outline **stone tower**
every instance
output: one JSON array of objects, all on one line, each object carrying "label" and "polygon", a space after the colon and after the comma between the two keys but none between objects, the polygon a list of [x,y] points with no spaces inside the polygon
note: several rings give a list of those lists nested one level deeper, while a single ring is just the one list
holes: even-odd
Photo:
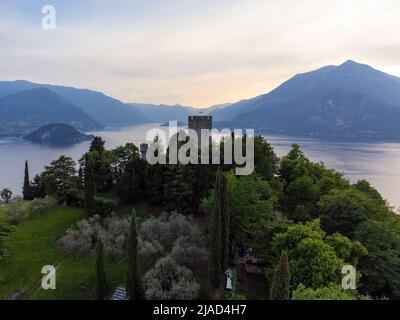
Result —
[{"label": "stone tower", "polygon": [[196,131],[196,132],[198,136],[198,140],[199,148],[201,147],[201,131],[202,129],[206,129],[211,130],[212,128],[212,116],[200,114],[200,115],[189,116],[188,119],[188,128],[193,130]]},{"label": "stone tower", "polygon": [[146,160],[146,156],[148,149],[148,144],[146,143],[142,143],[141,145],[140,143],[140,148],[141,158],[142,160]]}]

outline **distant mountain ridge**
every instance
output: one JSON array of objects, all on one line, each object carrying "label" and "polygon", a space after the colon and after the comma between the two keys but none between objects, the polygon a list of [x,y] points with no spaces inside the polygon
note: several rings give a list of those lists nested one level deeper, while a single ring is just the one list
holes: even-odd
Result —
[{"label": "distant mountain ridge", "polygon": [[[219,121],[227,121],[240,122],[241,114],[258,110],[267,109],[296,98],[304,94],[325,94],[336,89],[342,89],[352,92],[358,92],[370,95],[373,99],[395,105],[400,105],[400,78],[385,73],[377,70],[367,65],[349,60],[338,66],[326,66],[316,70],[296,75],[283,83],[275,89],[268,93],[249,99],[240,101],[213,113]],[[264,119],[259,119],[260,122]]]},{"label": "distant mountain ridge", "polygon": [[7,96],[0,98],[0,122],[3,130],[9,128],[14,131],[17,135],[33,129],[48,123],[61,122],[68,124],[85,131],[104,128],[102,124],[93,119],[79,108],[48,89],[44,88],[36,88],[11,94]]},{"label": "distant mountain ridge", "polygon": [[264,133],[299,134],[326,137],[400,139],[400,78],[378,71],[367,65],[349,60],[338,66],[327,66],[314,71],[296,75],[269,93],[250,99],[241,101],[226,108],[219,110],[220,118],[228,122],[229,126],[253,128]]},{"label": "distant mountain ridge", "polygon": [[87,89],[79,89],[71,87],[45,84],[38,84],[23,80],[18,80],[16,81],[0,81],[0,98],[11,94],[37,88],[46,88],[57,94],[72,104],[76,106],[95,120],[100,123],[107,126],[122,126],[139,124],[149,122],[149,120],[138,110],[134,107],[124,103],[116,99],[110,97],[100,92],[94,91]]},{"label": "distant mountain ridge", "polygon": [[130,103],[130,105],[134,106],[148,118],[151,122],[158,123],[164,123],[170,121],[177,121],[186,122],[188,115],[199,112],[195,108],[186,106],[182,106],[178,104],[174,105],[167,105],[163,104],[159,105],[140,103]]},{"label": "distant mountain ridge", "polygon": [[326,94],[304,95],[294,100],[290,100],[264,110],[260,109],[240,115],[240,119],[235,120],[236,125],[256,128],[260,131],[284,134],[320,136],[318,137],[367,138],[395,139],[400,138],[400,110],[398,106],[388,104],[382,101],[375,100],[369,96],[358,92],[352,92],[341,89],[336,89]]},{"label": "distant mountain ridge", "polygon": [[175,120],[186,123],[188,115],[203,113],[212,115],[216,127],[254,128],[259,132],[331,137],[400,139],[400,128],[400,78],[382,72],[367,65],[349,60],[337,66],[330,65],[308,72],[295,75],[270,92],[234,103],[214,106],[202,109],[178,105],[158,105],[142,103],[126,104],[96,91],[58,86],[34,84],[26,81],[0,82],[0,98],[4,95],[39,86],[44,86],[80,109],[95,121],[108,126],[118,126],[153,122],[162,123]]},{"label": "distant mountain ridge", "polygon": [[134,106],[146,116],[151,122],[158,123],[163,123],[171,121],[177,121],[186,123],[189,115],[194,115],[202,113],[205,114],[211,114],[216,111],[220,109],[224,108],[230,105],[229,103],[226,104],[216,105],[206,108],[198,108],[187,106],[183,106],[179,104],[172,105],[160,104],[160,105],[141,103],[130,103],[130,105]]}]

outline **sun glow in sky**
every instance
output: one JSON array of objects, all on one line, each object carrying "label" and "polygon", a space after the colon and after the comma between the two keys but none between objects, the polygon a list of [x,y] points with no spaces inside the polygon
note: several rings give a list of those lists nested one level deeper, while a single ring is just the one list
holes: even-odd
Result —
[{"label": "sun glow in sky", "polygon": [[[308,71],[330,64],[339,64],[349,59],[368,64],[383,71],[400,76],[400,18],[400,0],[279,0],[169,0],[115,1],[95,0],[79,1],[1,0],[0,5],[0,80],[24,79],[36,82],[68,85],[98,90],[126,102],[175,103],[203,107],[252,97],[269,91],[296,73]],[[54,31],[41,29],[42,5],[51,4],[56,8],[57,27]]]}]

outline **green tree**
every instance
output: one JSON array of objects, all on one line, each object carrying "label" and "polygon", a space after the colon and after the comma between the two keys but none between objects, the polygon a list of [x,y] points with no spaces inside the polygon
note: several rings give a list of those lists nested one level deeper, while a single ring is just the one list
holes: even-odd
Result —
[{"label": "green tree", "polygon": [[357,190],[362,192],[366,195],[371,199],[372,199],[377,203],[383,206],[387,205],[385,200],[383,199],[381,195],[376,189],[372,187],[368,181],[364,180],[360,180],[352,186],[352,187]]},{"label": "green tree", "polygon": [[105,151],[105,142],[101,137],[97,136],[92,140],[89,150],[89,152],[91,152],[96,151],[101,154],[102,153]]},{"label": "green tree", "polygon": [[137,247],[138,241],[137,241],[136,218],[136,214],[134,209],[131,216],[131,220],[129,236],[127,243],[127,266],[126,287],[128,298],[131,300],[141,300],[145,299],[145,295],[142,286],[138,271],[138,262],[137,260],[138,256]]},{"label": "green tree", "polygon": [[258,256],[264,253],[264,249],[258,250],[264,248],[266,244],[264,240],[265,232],[271,222],[275,220],[275,207],[277,203],[277,195],[275,190],[270,186],[269,182],[261,179],[255,175],[237,177],[232,171],[227,174],[227,185],[228,197],[231,225],[231,235],[235,242],[253,248],[253,252]]},{"label": "green tree", "polygon": [[[150,204],[155,205],[162,205],[164,196],[163,195],[163,190],[165,170],[166,170],[168,166],[157,163],[158,164],[151,165],[147,164],[145,171],[145,182],[146,196]],[[155,158],[164,154],[164,150],[163,145],[158,135],[157,135],[150,146],[151,150],[153,150]]]},{"label": "green tree", "polygon": [[265,179],[270,181],[275,179],[275,175],[277,171],[278,167],[278,162],[279,160],[274,151],[272,147],[263,136],[258,135],[254,137],[254,164],[256,173],[261,176]]},{"label": "green tree", "polygon": [[173,165],[167,165],[165,170],[163,179],[164,183],[163,188],[163,204],[164,210],[171,212],[176,211],[188,215],[196,212],[197,208],[194,184],[195,186],[195,178],[193,166],[179,164]]},{"label": "green tree", "polygon": [[289,226],[286,232],[275,235],[272,246],[275,257],[279,257],[280,252],[286,250],[289,257],[289,266],[291,274],[291,287],[296,287],[301,283],[309,287],[314,288],[322,287],[332,282],[336,282],[340,280],[340,271],[344,263],[342,259],[338,258],[333,248],[329,244],[324,241],[325,233],[321,230],[319,220],[315,220],[304,225],[300,224]]},{"label": "green tree", "polygon": [[143,196],[143,190],[145,190],[145,186],[144,179],[146,162],[140,158],[139,150],[133,143],[129,143],[124,146],[119,147],[111,151],[114,157],[114,159],[110,167],[114,174],[114,179],[116,182],[116,190],[119,197],[126,203],[131,203],[139,199]]},{"label": "green tree", "polygon": [[369,298],[360,296],[352,290],[343,290],[340,285],[334,284],[330,284],[325,287],[314,289],[310,288],[306,288],[304,285],[300,284],[297,289],[293,291],[292,296],[292,300],[364,300]]},{"label": "green tree", "polygon": [[11,199],[12,195],[12,191],[8,188],[3,188],[5,189],[1,190],[0,195],[3,200],[7,203],[9,203]]},{"label": "green tree", "polygon": [[[284,204],[289,212],[289,217],[296,221],[307,221],[312,215],[315,210],[314,208],[316,204],[320,197],[320,191],[318,185],[310,176],[306,175],[295,179],[287,186],[284,199]],[[303,208],[307,211],[305,215],[299,213],[299,208]]]},{"label": "green tree", "polygon": [[216,201],[219,201],[219,206],[216,207],[220,210],[221,222],[221,266],[222,270],[226,270],[229,265],[229,259],[232,255],[232,246],[230,242],[232,241],[233,237],[231,237],[231,225],[229,208],[228,203],[227,187],[227,183],[225,175],[219,169],[216,174],[220,175],[220,180],[219,187],[216,191]]},{"label": "green tree", "polygon": [[155,205],[159,205],[159,206],[163,204],[163,198],[164,170],[166,169],[166,165],[156,164],[154,165],[147,165],[145,171],[145,183],[146,195],[148,200],[150,204]]},{"label": "green tree", "polygon": [[31,185],[32,198],[36,199],[37,198],[44,198],[46,195],[46,179],[45,179],[43,174],[41,175],[35,175],[35,176]]},{"label": "green tree", "polygon": [[97,241],[96,252],[96,278],[95,285],[96,299],[98,300],[102,300],[106,296],[108,288],[105,271],[104,260],[103,248],[103,244],[100,238],[98,237]]},{"label": "green tree", "polygon": [[125,164],[123,168],[123,172],[120,177],[117,184],[116,189],[118,195],[124,202],[128,203],[132,203],[139,199],[143,196],[144,182],[145,164],[143,160],[137,159]]},{"label": "green tree", "polygon": [[355,235],[355,239],[359,240],[368,250],[368,254],[360,258],[357,268],[362,274],[361,281],[362,292],[370,295],[374,297],[383,298],[400,299],[400,218],[394,213],[388,217],[377,220],[370,219],[365,221],[358,226]]},{"label": "green tree", "polygon": [[[115,161],[115,154],[111,151],[105,151],[105,142],[102,138],[97,136],[93,140],[90,145],[89,152],[92,163],[92,167],[95,173],[94,178],[95,185],[97,191],[105,191],[111,189],[113,185],[112,166],[112,162]],[[84,161],[80,160],[81,166],[84,166]]]},{"label": "green tree", "polygon": [[26,200],[31,200],[33,199],[32,194],[31,182],[30,181],[29,174],[28,161],[25,161],[24,179],[23,190],[23,199]]},{"label": "green tree", "polygon": [[318,204],[318,209],[320,213],[321,225],[324,230],[330,233],[337,232],[349,237],[353,237],[357,225],[364,221],[373,214],[372,202],[368,198],[366,195],[359,191],[352,189],[346,190],[332,190],[329,194],[322,197]]},{"label": "green tree", "polygon": [[271,287],[270,294],[270,300],[289,300],[290,290],[289,291],[290,279],[290,274],[288,260],[287,252],[283,250],[280,256],[279,262],[276,268]]},{"label": "green tree", "polygon": [[293,145],[289,153],[280,160],[279,175],[284,185],[283,193],[280,199],[280,205],[283,210],[287,212],[289,218],[296,222],[300,221],[303,222],[308,221],[319,216],[317,204],[321,197],[327,194],[333,189],[338,189],[342,190],[350,188],[349,182],[345,180],[341,174],[333,170],[326,168],[323,163],[313,163],[307,159],[300,149],[299,145]]},{"label": "green tree", "polygon": [[91,160],[90,156],[87,152],[85,155],[84,183],[84,204],[86,211],[89,216],[91,216],[95,214],[95,190],[94,175],[94,171]]},{"label": "green tree", "polygon": [[[226,177],[222,170],[218,169],[216,174],[216,178],[210,205],[213,208],[208,208],[208,212],[211,212],[211,216],[209,222],[211,230],[211,249],[214,261],[211,263],[218,263],[215,261],[219,260],[220,266],[220,272],[228,268],[231,259],[233,255],[233,246],[234,239],[232,236],[232,227],[229,208],[228,204],[227,183]],[[215,239],[218,243],[213,243]],[[214,265],[212,269],[217,268]],[[213,280],[213,283],[218,282]]]},{"label": "green tree", "polygon": [[289,185],[293,180],[297,178],[305,175],[308,173],[307,168],[309,161],[300,149],[300,146],[296,144],[293,144],[291,149],[288,154],[281,159],[279,168],[278,172],[281,179],[284,182],[285,186]]},{"label": "green tree", "polygon": [[[216,192],[214,199],[213,208],[209,223],[210,229],[210,240],[209,244],[210,248],[210,277],[211,283],[214,288],[218,288],[221,282],[222,266],[221,256],[222,240],[222,232],[221,209],[221,204],[220,199],[217,198],[218,196]],[[216,190],[220,190],[221,179],[221,175],[219,171],[216,176],[215,186],[214,189]]]},{"label": "green tree", "polygon": [[45,186],[46,194],[53,196],[61,203],[68,203],[71,196],[75,194],[77,189],[78,189],[79,179],[76,175],[76,171],[75,167],[76,163],[70,158],[62,155],[58,159],[51,162],[50,165],[45,167],[45,171],[42,173],[41,178]]},{"label": "green tree", "polygon": [[334,234],[326,236],[325,241],[328,244],[334,249],[337,256],[345,262],[354,266],[357,266],[360,258],[367,255],[368,253],[367,249],[358,241],[352,241],[348,238],[338,233],[334,233]]}]

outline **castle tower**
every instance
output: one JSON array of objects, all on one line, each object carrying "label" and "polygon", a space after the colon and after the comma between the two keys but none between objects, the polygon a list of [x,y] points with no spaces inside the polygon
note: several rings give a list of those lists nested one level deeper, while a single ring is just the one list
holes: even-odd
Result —
[{"label": "castle tower", "polygon": [[198,137],[198,141],[199,149],[201,146],[201,130],[203,129],[207,129],[210,131],[212,128],[212,116],[206,115],[204,115],[200,113],[200,115],[189,116],[188,119],[188,128],[193,130],[196,131]]},{"label": "castle tower", "polygon": [[146,156],[148,149],[148,144],[146,143],[142,143],[141,145],[140,143],[140,148],[141,158],[142,160],[146,160]]}]

